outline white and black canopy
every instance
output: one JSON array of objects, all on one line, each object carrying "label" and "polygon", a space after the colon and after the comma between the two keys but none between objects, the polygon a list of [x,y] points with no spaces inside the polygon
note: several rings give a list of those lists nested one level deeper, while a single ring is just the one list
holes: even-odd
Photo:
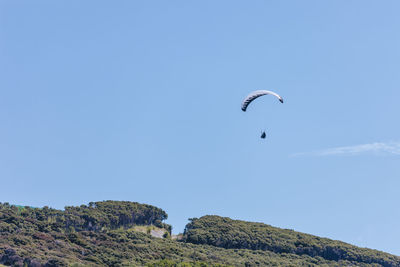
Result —
[{"label": "white and black canopy", "polygon": [[272,95],[278,98],[281,103],[283,103],[283,99],[281,96],[274,92],[265,90],[256,90],[258,91],[254,91],[247,96],[242,103],[241,109],[243,110],[241,111],[246,111],[247,108],[250,103],[257,98],[264,95]]}]

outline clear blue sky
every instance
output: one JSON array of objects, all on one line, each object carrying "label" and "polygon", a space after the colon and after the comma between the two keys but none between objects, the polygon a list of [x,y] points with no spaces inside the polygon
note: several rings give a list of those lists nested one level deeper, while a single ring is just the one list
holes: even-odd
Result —
[{"label": "clear blue sky", "polygon": [[[33,206],[50,206],[56,208],[104,200],[127,200],[156,205],[168,213],[175,232],[182,232],[188,218],[211,214],[264,223],[331,238],[400,255],[400,212],[400,104],[400,1],[231,1],[36,1],[0,0],[0,201]],[[283,105],[271,96],[256,100],[245,114],[240,109],[241,100],[251,91],[257,89],[275,90],[285,98]],[[267,129],[267,140],[258,138],[262,129]]]}]

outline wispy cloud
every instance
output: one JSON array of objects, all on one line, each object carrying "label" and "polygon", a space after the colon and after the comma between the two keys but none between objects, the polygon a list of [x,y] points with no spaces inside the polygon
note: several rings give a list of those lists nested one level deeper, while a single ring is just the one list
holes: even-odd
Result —
[{"label": "wispy cloud", "polygon": [[292,154],[291,157],[304,156],[319,156],[342,155],[352,155],[369,154],[373,154],[380,155],[385,154],[400,155],[400,142],[377,142],[375,143],[363,144],[359,145],[338,147],[325,149],[316,151],[297,153]]}]

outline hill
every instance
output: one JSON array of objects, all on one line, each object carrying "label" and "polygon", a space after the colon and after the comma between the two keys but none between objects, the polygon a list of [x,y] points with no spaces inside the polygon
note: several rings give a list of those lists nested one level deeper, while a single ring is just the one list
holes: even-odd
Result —
[{"label": "hill", "polygon": [[300,255],[308,255],[312,257],[320,257],[332,261],[345,261],[369,264],[378,264],[384,266],[396,266],[400,265],[400,258],[392,255],[375,250],[357,247],[346,243],[302,233],[291,230],[274,227],[261,223],[255,223],[242,221],[216,216],[205,216],[198,219],[191,219],[191,221],[186,227],[184,235],[185,241],[195,244],[206,244],[229,249],[244,249],[270,251],[281,254],[286,253]]},{"label": "hill", "polygon": [[70,266],[199,266],[328,266],[400,266],[400,257],[374,250],[359,248],[342,242],[277,228],[268,225],[234,220],[217,216],[205,216],[198,219],[191,219],[186,227],[183,235],[177,240],[171,239],[171,226],[162,222],[168,217],[162,209],[149,205],[123,201],[105,201],[91,203],[77,207],[66,207],[64,211],[46,207],[42,208],[19,207],[0,203],[0,264],[8,266],[29,266],[33,267]]}]

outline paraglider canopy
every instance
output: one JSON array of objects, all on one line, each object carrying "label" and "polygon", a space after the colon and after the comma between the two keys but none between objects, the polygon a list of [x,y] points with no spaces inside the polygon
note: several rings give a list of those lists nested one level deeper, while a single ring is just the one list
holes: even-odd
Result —
[{"label": "paraglider canopy", "polygon": [[258,91],[254,91],[251,93],[243,100],[241,108],[244,112],[246,111],[248,106],[252,101],[261,96],[266,95],[272,95],[278,98],[278,100],[282,103],[283,103],[283,99],[281,96],[274,92],[265,90],[256,90]]}]

